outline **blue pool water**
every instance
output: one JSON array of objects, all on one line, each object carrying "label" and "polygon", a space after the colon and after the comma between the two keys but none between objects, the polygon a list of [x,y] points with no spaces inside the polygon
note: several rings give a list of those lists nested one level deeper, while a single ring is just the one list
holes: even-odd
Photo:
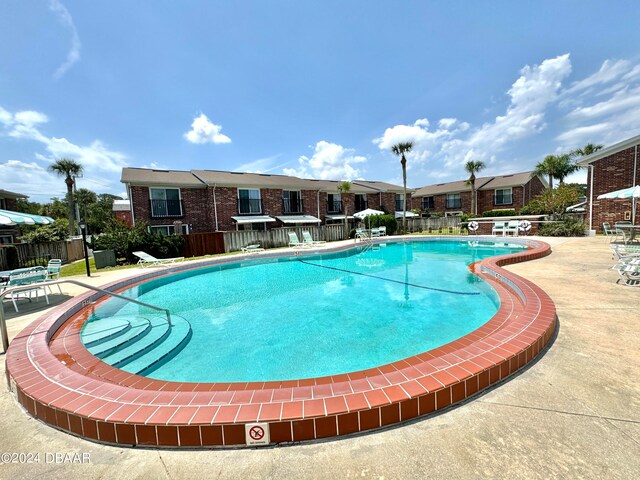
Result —
[{"label": "blue pool water", "polygon": [[[166,319],[150,309],[115,299],[101,303],[83,329],[82,337],[85,344],[95,341],[96,332],[113,331],[110,341],[87,347],[106,361],[133,373],[141,373],[154,378],[175,381],[207,382],[266,381],[306,378],[343,373],[379,366],[420,353],[450,342],[478,328],[492,317],[500,305],[494,290],[469,272],[468,264],[482,259],[523,249],[517,246],[447,241],[415,241],[403,243],[389,243],[385,246],[363,252],[358,249],[340,253],[271,259],[262,258],[221,266],[207,267],[150,281],[128,290],[126,295],[170,310],[177,326],[166,335]],[[142,349],[129,359],[121,350],[135,352],[137,342],[164,337],[152,346],[157,359],[181,328],[184,337],[176,355],[147,367],[144,358],[155,354]],[[129,322],[131,326],[120,342],[116,340]]]}]

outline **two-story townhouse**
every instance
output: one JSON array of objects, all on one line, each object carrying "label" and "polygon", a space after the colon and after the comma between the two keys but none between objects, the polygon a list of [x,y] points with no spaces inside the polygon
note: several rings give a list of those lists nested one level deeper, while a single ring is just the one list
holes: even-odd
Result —
[{"label": "two-story townhouse", "polygon": [[[476,178],[475,185],[476,189],[477,213],[481,214],[486,211],[497,209],[513,209],[518,210],[544,190],[547,185],[545,180],[539,176],[532,176],[532,171],[514,174]],[[457,181],[426,186],[418,189],[411,195],[414,199],[413,207],[418,208],[425,212],[438,212],[446,216],[472,212],[472,194],[471,187],[466,180]]]},{"label": "two-story townhouse", "polygon": [[136,168],[123,168],[121,181],[125,184],[131,204],[131,219],[133,223],[141,221],[146,222],[151,230],[166,234],[173,234],[177,226],[184,234],[213,231],[213,203],[206,184],[191,173],[186,171]]},{"label": "two-story townhouse", "polygon": [[630,198],[616,199],[597,199],[599,195],[635,186],[640,184],[640,163],[638,157],[638,151],[640,147],[640,134],[600,150],[580,160],[578,164],[588,169],[587,186],[587,206],[589,229],[602,232],[602,224],[607,221],[612,225],[617,222],[628,220],[637,222],[637,211],[635,220],[632,216],[634,200]]},{"label": "two-story townhouse", "polygon": [[281,175],[221,171],[207,170],[193,170],[191,173],[207,185],[213,206],[213,223],[215,231],[226,230],[264,230],[268,228],[289,225],[317,224],[321,222],[319,215],[320,208],[318,188],[308,181],[296,177]]},{"label": "two-story townhouse", "polygon": [[507,209],[513,209],[517,211],[543,192],[548,186],[547,180],[540,176],[532,175],[532,171],[520,173],[497,176],[492,178],[487,182],[477,188],[477,201],[479,214],[488,210]]},{"label": "two-story townhouse", "polygon": [[401,208],[401,198],[402,187],[382,182],[354,181],[348,193],[341,193],[338,188],[340,181],[305,179],[291,176],[210,170],[175,171],[153,169],[125,168],[122,174],[122,181],[127,187],[131,201],[131,216],[133,222],[146,221],[152,229],[167,234],[173,233],[176,223],[185,233],[194,232],[253,229],[260,230],[283,226],[343,222],[346,210],[349,221],[353,221],[353,213],[368,208],[382,208],[389,212]]},{"label": "two-story townhouse", "polygon": [[[357,180],[352,183],[355,184],[365,186],[375,190],[376,193],[367,197],[371,200],[370,208],[379,209],[393,214],[395,211],[395,218],[401,218],[404,206],[404,188],[400,186],[384,182],[376,181]],[[412,206],[412,197],[414,190],[407,187],[407,203],[406,207],[408,211],[415,207]],[[360,209],[355,210],[359,211]]]},{"label": "two-story townhouse", "polygon": [[[0,210],[17,211],[17,199],[27,199],[29,196],[1,189],[0,190]],[[15,243],[16,238],[19,234],[18,227],[14,226],[4,225],[0,223],[0,244],[6,244]]]}]

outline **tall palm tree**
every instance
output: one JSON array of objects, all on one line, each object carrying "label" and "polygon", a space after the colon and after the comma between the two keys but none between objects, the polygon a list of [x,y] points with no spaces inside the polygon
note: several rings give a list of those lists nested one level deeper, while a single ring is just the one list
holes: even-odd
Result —
[{"label": "tall palm tree", "polygon": [[406,223],[407,199],[406,176],[406,159],[405,154],[411,151],[413,147],[413,142],[401,142],[392,146],[391,151],[396,155],[401,157],[401,161],[403,180],[403,233],[406,233],[407,226]]},{"label": "tall palm tree", "polygon": [[535,167],[532,173],[532,177],[540,175],[547,175],[549,182],[549,188],[552,189],[553,187],[553,179],[556,172],[557,157],[554,155],[547,155],[543,161],[538,163]]},{"label": "tall palm tree", "polygon": [[563,154],[561,155],[557,155],[555,161],[554,174],[554,178],[557,178],[560,184],[564,184],[564,179],[569,175],[581,169],[581,167],[572,161],[572,154]]},{"label": "tall palm tree", "polygon": [[69,226],[70,235],[73,236],[75,231],[74,226],[74,216],[75,208],[73,195],[74,177],[80,175],[83,171],[82,165],[71,159],[64,158],[56,160],[52,165],[48,166],[49,171],[54,173],[61,177],[65,177],[65,183],[67,187],[67,200],[68,204]]},{"label": "tall palm tree", "polygon": [[471,175],[467,181],[467,182],[471,187],[471,213],[475,216],[477,213],[477,201],[475,184],[476,178],[475,174],[486,167],[483,161],[468,161],[465,165],[465,170]]},{"label": "tall palm tree", "polygon": [[[344,240],[348,239],[349,235],[348,226],[348,213],[347,204],[344,198],[341,198],[342,202],[344,217]],[[348,181],[343,181],[339,183],[337,188],[341,195],[349,193],[351,189],[352,184]]]},{"label": "tall palm tree", "polygon": [[579,148],[577,149],[572,152],[571,153],[572,156],[585,156],[590,155],[601,149],[605,146],[601,144],[597,144],[589,143],[584,146],[585,147]]}]

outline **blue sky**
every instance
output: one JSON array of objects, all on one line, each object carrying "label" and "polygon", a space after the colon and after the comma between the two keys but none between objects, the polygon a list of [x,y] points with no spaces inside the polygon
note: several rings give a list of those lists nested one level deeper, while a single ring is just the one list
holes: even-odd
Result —
[{"label": "blue sky", "polygon": [[25,193],[37,202],[64,195],[64,182],[45,171],[57,157],[75,158],[87,171],[78,186],[121,195],[120,173],[123,166],[181,169],[214,169],[293,174],[313,178],[381,180],[401,184],[400,162],[389,151],[394,142],[412,140],[416,146],[408,158],[408,185],[413,187],[466,178],[463,166],[468,159],[483,160],[487,166],[482,175],[528,171],[547,154],[571,150],[588,142],[611,144],[640,133],[640,30],[633,15],[637,8],[634,1],[369,1],[159,1],[3,0],[0,4],[0,188]]}]

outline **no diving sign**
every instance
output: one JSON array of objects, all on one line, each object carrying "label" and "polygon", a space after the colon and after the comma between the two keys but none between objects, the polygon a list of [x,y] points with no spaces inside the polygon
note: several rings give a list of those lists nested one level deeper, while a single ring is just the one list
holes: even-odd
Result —
[{"label": "no diving sign", "polygon": [[269,445],[270,441],[269,431],[269,427],[268,423],[251,423],[245,425],[246,445]]}]

